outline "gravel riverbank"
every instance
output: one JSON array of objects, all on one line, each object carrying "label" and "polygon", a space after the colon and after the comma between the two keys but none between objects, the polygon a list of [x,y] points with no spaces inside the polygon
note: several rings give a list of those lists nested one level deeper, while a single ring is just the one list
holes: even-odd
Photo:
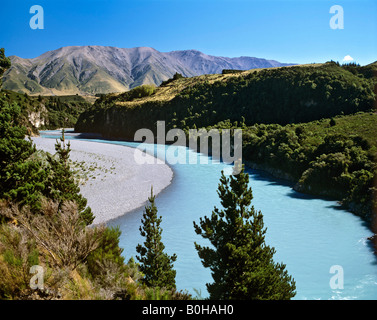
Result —
[{"label": "gravel riverbank", "polygon": [[[160,160],[156,159],[154,164],[139,164],[139,159],[152,156],[143,154],[140,150],[124,146],[112,144],[78,140],[69,140],[71,144],[71,149],[70,158],[73,163],[73,169],[76,170],[80,179],[80,186],[81,194],[88,200],[88,204],[94,213],[95,217],[93,224],[100,224],[116,218],[146,204],[151,191],[152,185],[155,196],[169,185],[173,177],[173,172],[171,168]],[[55,139],[51,139],[38,137],[31,138],[38,149],[54,154]]]}]

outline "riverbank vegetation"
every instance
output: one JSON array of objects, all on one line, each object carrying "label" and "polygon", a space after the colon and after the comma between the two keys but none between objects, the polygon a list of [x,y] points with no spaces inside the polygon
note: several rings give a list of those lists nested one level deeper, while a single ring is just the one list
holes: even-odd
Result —
[{"label": "riverbank vegetation", "polygon": [[[377,150],[377,114],[373,112],[360,112],[352,115],[338,116],[328,119],[323,119],[305,123],[283,125],[273,124],[257,124],[243,127],[243,160],[251,167],[264,170],[277,177],[289,180],[294,183],[294,189],[305,193],[338,200],[347,209],[363,218],[374,231],[374,214],[377,209],[377,189],[375,185],[377,174],[376,156]],[[212,128],[225,129],[236,128],[235,124],[228,121],[224,121],[215,126],[207,127],[208,130]]]}]

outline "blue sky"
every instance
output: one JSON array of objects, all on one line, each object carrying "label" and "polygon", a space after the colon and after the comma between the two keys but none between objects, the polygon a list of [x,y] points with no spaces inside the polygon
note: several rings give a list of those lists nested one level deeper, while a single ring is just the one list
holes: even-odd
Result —
[{"label": "blue sky", "polygon": [[[341,62],[347,54],[362,65],[377,61],[377,0],[347,0],[343,1],[313,0],[266,0],[262,1],[246,0],[79,0],[72,1],[48,0],[2,0],[2,21],[0,31],[0,47],[4,47],[6,55],[15,55],[25,58],[33,58],[47,51],[70,45],[100,45],[127,48],[139,46],[148,46],[164,52],[173,50],[196,49],[207,54],[230,57],[251,56],[277,60],[281,62],[308,63],[333,60]],[[32,30],[28,24],[32,16],[29,12],[31,5],[41,5],[44,10],[44,30]],[[331,29],[329,23],[332,16],[329,11],[332,5],[342,5],[344,12],[344,29]]]}]

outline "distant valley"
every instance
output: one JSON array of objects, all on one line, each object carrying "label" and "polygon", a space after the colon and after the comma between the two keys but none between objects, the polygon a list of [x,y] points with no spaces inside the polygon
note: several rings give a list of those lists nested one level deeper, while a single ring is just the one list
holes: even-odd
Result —
[{"label": "distant valley", "polygon": [[100,93],[123,92],[144,84],[160,85],[164,81],[172,77],[176,72],[180,73],[185,77],[189,77],[207,74],[221,73],[223,69],[247,70],[251,69],[287,66],[292,64],[252,57],[244,57],[230,58],[207,55],[197,50],[189,50],[165,52],[160,52],[150,47],[140,47],[127,49],[123,48],[98,46],[69,46],[46,52],[38,57],[31,59],[25,59],[15,56],[10,57],[12,66],[5,74],[3,80],[3,88],[14,91],[34,95],[66,95],[70,94],[93,95]]}]

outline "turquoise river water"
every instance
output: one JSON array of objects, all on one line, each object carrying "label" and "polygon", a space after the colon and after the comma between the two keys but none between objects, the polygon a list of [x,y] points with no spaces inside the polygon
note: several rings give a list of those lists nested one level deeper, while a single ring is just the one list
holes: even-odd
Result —
[{"label": "turquoise river water", "polygon": [[[256,209],[262,211],[267,229],[266,243],[276,248],[274,262],[283,262],[295,280],[297,293],[294,299],[377,299],[377,259],[367,238],[373,234],[360,218],[344,210],[340,210],[336,202],[312,197],[294,191],[289,183],[273,178],[264,172],[247,169],[254,198],[252,203]],[[162,239],[169,254],[176,253],[178,258],[174,265],[177,272],[176,279],[177,288],[188,291],[195,296],[199,293],[204,298],[208,296],[205,284],[212,281],[210,271],[203,267],[194,247],[194,242],[206,244],[202,238],[194,232],[193,221],[198,222],[201,216],[210,215],[214,206],[221,207],[218,196],[216,192],[222,170],[229,166],[209,158],[209,164],[200,164],[200,159],[206,156],[194,152],[184,147],[171,147],[163,145],[154,145],[155,156],[163,159],[167,148],[184,161],[190,154],[198,159],[197,164],[169,164],[174,172],[173,182],[156,197],[157,213],[162,216]],[[136,257],[136,245],[144,241],[139,232],[140,221],[144,208],[140,208],[109,222],[108,225],[119,226],[122,232],[120,243],[127,261],[131,256]],[[105,142],[133,147],[138,147],[139,143],[91,139],[91,141]],[[56,131],[43,131],[40,136],[48,138],[56,138]],[[330,283],[340,284],[339,279],[342,275],[340,269],[343,274],[343,288],[334,288]],[[77,135],[67,133],[65,138],[86,140]],[[336,270],[329,270],[335,265]]]}]

